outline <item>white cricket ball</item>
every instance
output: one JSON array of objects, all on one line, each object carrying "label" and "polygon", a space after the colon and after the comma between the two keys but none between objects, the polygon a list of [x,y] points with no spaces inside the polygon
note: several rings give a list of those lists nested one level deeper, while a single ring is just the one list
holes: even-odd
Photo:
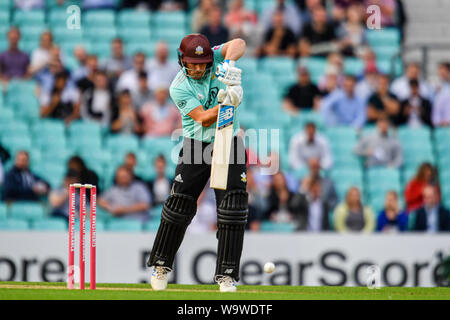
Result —
[{"label": "white cricket ball", "polygon": [[264,270],[265,272],[270,274],[271,273],[275,270],[275,266],[274,263],[270,262],[267,262],[264,266]]}]

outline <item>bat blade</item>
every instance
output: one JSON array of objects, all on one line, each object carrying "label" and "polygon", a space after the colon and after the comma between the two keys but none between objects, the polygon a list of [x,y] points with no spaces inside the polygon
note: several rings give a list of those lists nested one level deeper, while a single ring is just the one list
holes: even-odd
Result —
[{"label": "bat blade", "polygon": [[228,179],[228,172],[230,160],[232,139],[233,137],[233,127],[235,107],[232,105],[224,104],[219,106],[218,117],[216,128],[215,138],[211,166],[210,187],[214,189],[226,190]]}]

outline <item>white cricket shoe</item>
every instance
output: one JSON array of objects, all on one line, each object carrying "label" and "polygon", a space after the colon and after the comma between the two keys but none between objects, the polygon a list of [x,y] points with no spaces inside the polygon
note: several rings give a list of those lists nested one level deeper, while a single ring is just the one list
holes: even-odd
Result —
[{"label": "white cricket shoe", "polygon": [[158,291],[165,290],[167,287],[168,279],[168,275],[171,270],[170,268],[157,266],[154,269],[151,276],[151,286],[153,290]]},{"label": "white cricket shoe", "polygon": [[237,290],[235,281],[232,277],[228,276],[218,276],[216,280],[220,287],[220,292],[236,292],[236,290]]}]

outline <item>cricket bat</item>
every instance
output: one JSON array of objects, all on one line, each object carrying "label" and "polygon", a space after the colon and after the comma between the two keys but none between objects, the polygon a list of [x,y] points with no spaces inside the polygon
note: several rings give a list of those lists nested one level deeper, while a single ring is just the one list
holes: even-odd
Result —
[{"label": "cricket bat", "polygon": [[231,147],[233,135],[233,127],[235,106],[231,105],[227,94],[225,101],[219,106],[213,150],[211,166],[210,187],[214,189],[226,190],[227,186],[229,165],[231,153]]}]

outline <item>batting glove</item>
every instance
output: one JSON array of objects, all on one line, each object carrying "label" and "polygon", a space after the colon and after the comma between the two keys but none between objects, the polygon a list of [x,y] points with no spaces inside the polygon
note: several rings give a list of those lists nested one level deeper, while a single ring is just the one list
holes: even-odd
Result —
[{"label": "batting glove", "polygon": [[240,86],[231,86],[227,87],[227,92],[232,105],[233,105],[237,108],[241,103],[243,96],[243,88]]},{"label": "batting glove", "polygon": [[228,86],[240,86],[241,84],[241,76],[242,70],[236,67],[234,67],[235,61],[232,61],[228,59],[218,65],[215,74],[218,78],[218,80],[227,85]]},{"label": "batting glove", "polygon": [[219,105],[220,104],[223,104],[227,96],[227,91],[223,89],[220,89],[217,96],[218,100]]}]

